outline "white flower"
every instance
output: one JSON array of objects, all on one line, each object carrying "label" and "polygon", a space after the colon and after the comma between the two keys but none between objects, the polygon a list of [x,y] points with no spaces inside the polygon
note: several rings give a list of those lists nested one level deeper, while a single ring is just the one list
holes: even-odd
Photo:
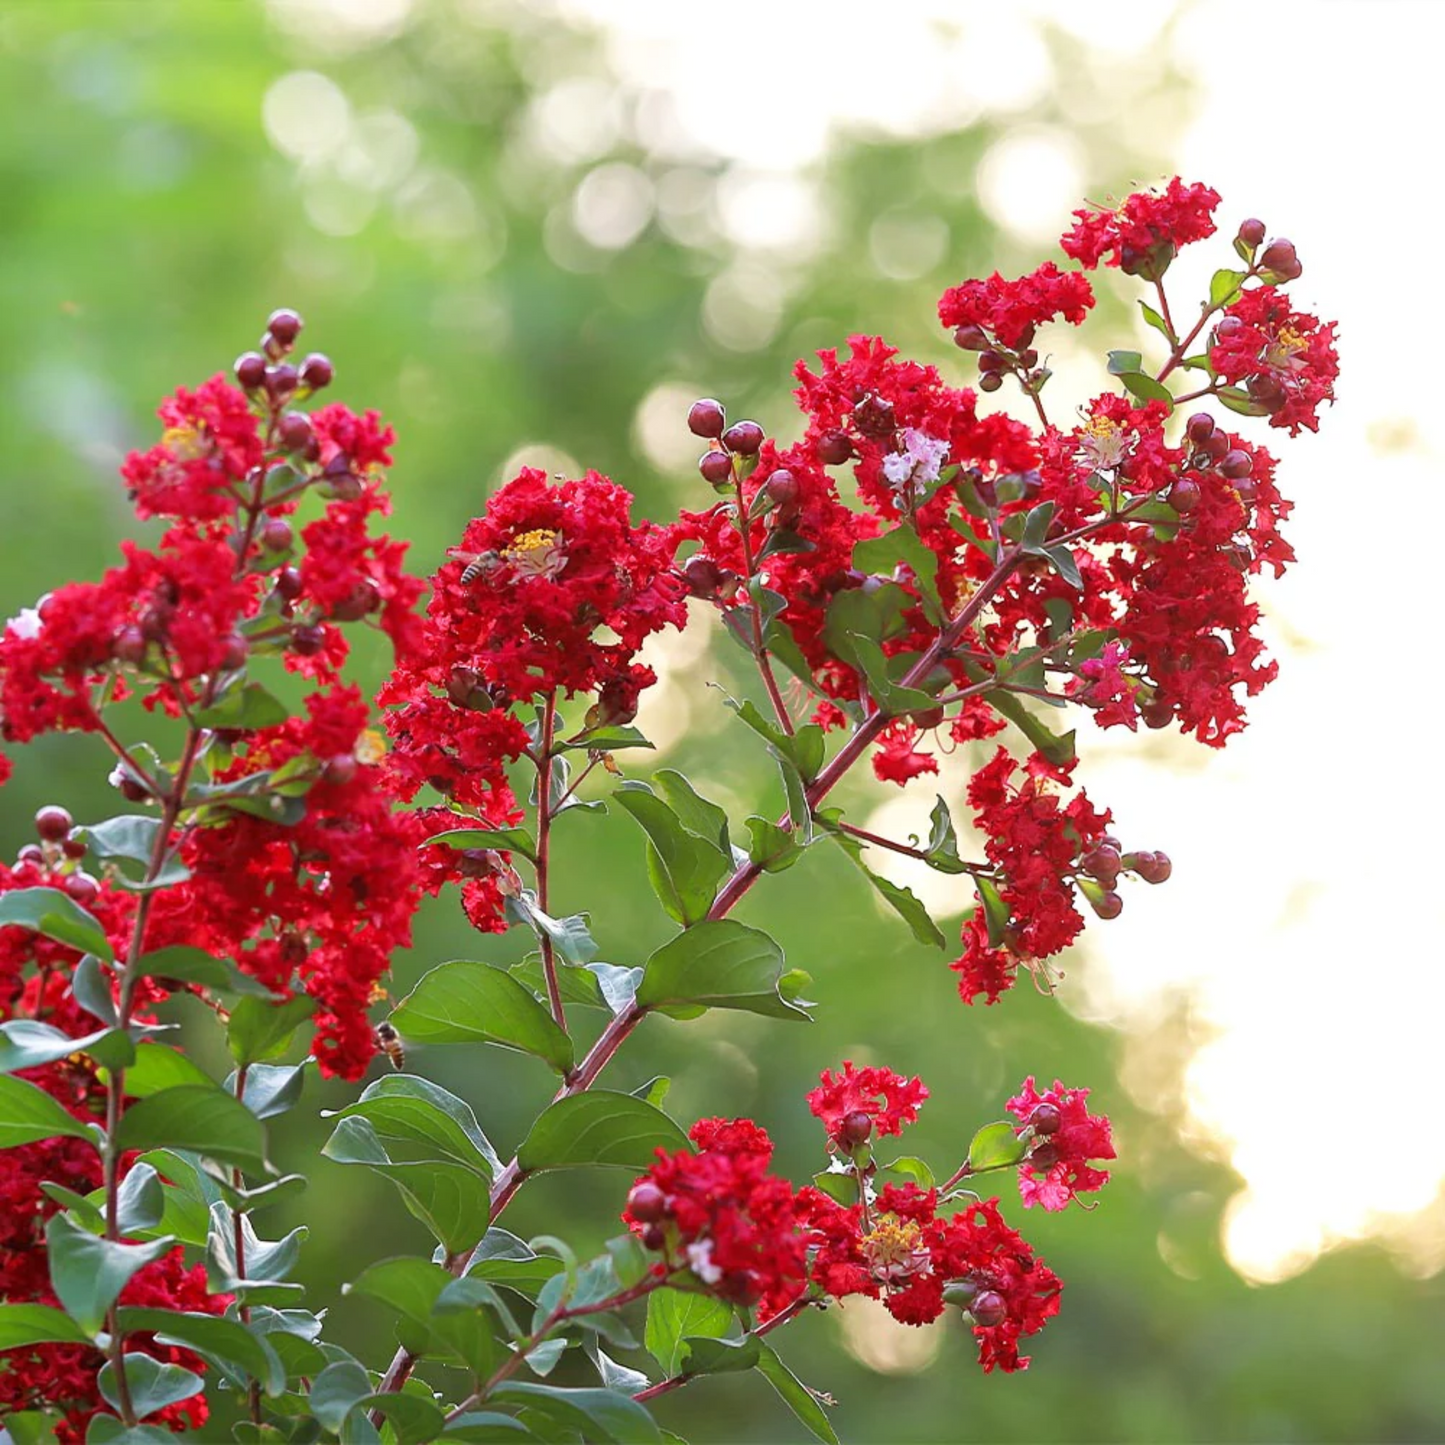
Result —
[{"label": "white flower", "polygon": [[691,1268],[703,1282],[710,1285],[718,1283],[723,1277],[723,1271],[711,1261],[713,1243],[709,1239],[689,1244],[685,1251]]},{"label": "white flower", "polygon": [[35,607],[25,608],[15,617],[8,620],[5,625],[5,630],[24,640],[34,639],[40,635],[42,628],[42,618],[39,610],[50,594],[39,599]]},{"label": "white flower", "polygon": [[937,480],[948,452],[948,443],[931,437],[917,429],[909,428],[903,432],[905,451],[888,454],[883,460],[883,473],[892,487],[901,492],[910,487],[915,496]]}]

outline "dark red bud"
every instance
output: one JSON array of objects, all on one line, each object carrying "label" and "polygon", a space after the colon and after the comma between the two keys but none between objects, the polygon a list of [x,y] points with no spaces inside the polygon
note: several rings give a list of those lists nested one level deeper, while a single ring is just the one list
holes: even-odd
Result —
[{"label": "dark red bud", "polygon": [[725,412],[721,403],[714,399],[704,398],[694,403],[688,413],[687,424],[691,432],[699,437],[710,438],[719,438],[725,427]]},{"label": "dark red bud", "polygon": [[1215,336],[1217,341],[1224,341],[1244,330],[1245,324],[1239,317],[1224,317],[1215,328]]},{"label": "dark red bud", "polygon": [[17,864],[33,863],[39,865],[45,863],[45,854],[38,844],[25,844],[17,854]]},{"label": "dark red bud", "polygon": [[338,786],[345,786],[354,780],[360,764],[354,754],[344,753],[333,756],[327,761],[323,769],[322,775],[325,782]]},{"label": "dark red bud", "polygon": [[1005,364],[1005,358],[997,351],[989,349],[981,352],[978,358],[978,366],[980,371],[985,373],[1001,371]]},{"label": "dark red bud", "polygon": [[72,816],[66,809],[57,805],[49,805],[41,808],[35,815],[34,824],[37,834],[42,840],[50,842],[59,842],[67,837],[73,825]]},{"label": "dark red bud", "polygon": [[267,323],[267,332],[284,347],[290,348],[303,326],[302,318],[294,311],[287,308],[281,308],[271,313]]},{"label": "dark red bud", "polygon": [[1220,460],[1219,469],[1223,476],[1232,480],[1237,480],[1248,476],[1252,473],[1254,464],[1252,456],[1243,450],[1231,449]]},{"label": "dark red bud", "polygon": [[1228,452],[1232,448],[1228,433],[1221,431],[1216,431],[1200,443],[1200,450],[1214,462],[1218,463]]},{"label": "dark red bud", "polygon": [[710,599],[716,596],[722,580],[722,570],[710,559],[700,555],[694,555],[683,564],[681,571],[686,584],[691,595],[701,598]]},{"label": "dark red bud", "polygon": [[236,632],[226,638],[222,652],[220,664],[222,671],[233,671],[244,665],[249,652],[249,644],[245,637]]},{"label": "dark red bud", "polygon": [[75,860],[85,856],[88,851],[88,846],[77,838],[68,837],[61,842],[61,848],[65,857]]},{"label": "dark red bud", "polygon": [[715,449],[707,452],[699,460],[698,467],[703,478],[716,487],[728,484],[732,478],[732,461],[728,453]]},{"label": "dark red bud", "polygon": [[292,631],[291,650],[300,656],[314,656],[325,648],[326,636],[324,629],[318,625],[300,625]]},{"label": "dark red bud", "polygon": [[308,959],[309,952],[305,938],[300,933],[288,932],[281,938],[279,953],[282,961],[292,968],[298,967]]},{"label": "dark red bud", "polygon": [[855,1148],[868,1140],[873,1130],[872,1117],[863,1110],[855,1110],[844,1116],[839,1125],[838,1138],[839,1142],[849,1149]]},{"label": "dark red bud", "polygon": [[1250,218],[1243,221],[1238,230],[1238,239],[1251,248],[1256,247],[1264,240],[1267,233],[1267,229],[1264,222],[1256,218]]},{"label": "dark red bud", "polygon": [[1189,417],[1185,428],[1186,434],[1191,442],[1199,444],[1205,441],[1214,433],[1216,424],[1212,415],[1204,412],[1198,412]]},{"label": "dark red bud", "polygon": [[638,1222],[644,1224],[658,1224],[666,1215],[667,1195],[654,1181],[644,1179],[633,1186],[627,1198],[627,1212]]},{"label": "dark red bud", "polygon": [[1233,481],[1233,487],[1241,502],[1247,506],[1253,504],[1258,492],[1258,487],[1255,481],[1249,477],[1244,477]]},{"label": "dark red bud", "polygon": [[1098,917],[1107,921],[1118,917],[1123,909],[1123,901],[1119,894],[1111,890],[1105,892],[1096,900],[1090,899],[1091,906]]},{"label": "dark red bud", "polygon": [[851,440],[843,431],[833,431],[824,434],[820,437],[817,448],[819,460],[825,465],[831,466],[844,464],[854,456],[854,450]]},{"label": "dark red bud", "polygon": [[1020,364],[1026,368],[1032,368],[1038,363],[1038,352],[1031,348],[1021,352],[1018,359]]},{"label": "dark red bud", "polygon": [[381,604],[381,595],[375,584],[368,580],[364,579],[355,584],[345,598],[335,605],[331,615],[335,621],[357,621],[375,611]]},{"label": "dark red bud", "polygon": [[975,351],[983,351],[990,345],[987,335],[982,328],[973,323],[957,327],[953,334],[954,343],[961,349]]},{"label": "dark red bud", "polygon": [[764,434],[760,425],[754,421],[742,420],[729,427],[722,435],[721,439],[725,447],[738,454],[748,456],[756,455],[760,448],[764,439]]},{"label": "dark red bud", "polygon": [[1002,375],[997,372],[985,372],[979,378],[978,385],[980,390],[987,393],[995,392],[1001,388],[1003,380]]},{"label": "dark red bud", "polygon": [[1035,1146],[1028,1156],[1028,1163],[1031,1168],[1042,1172],[1050,1169],[1059,1161],[1060,1151],[1055,1144],[1047,1142]]},{"label": "dark red bud", "polygon": [[1032,1112],[1029,1121],[1037,1134],[1046,1136],[1057,1132],[1062,1123],[1062,1115],[1057,1105],[1050,1102],[1041,1102]]},{"label": "dark red bud", "polygon": [[233,372],[237,382],[244,389],[250,391],[260,388],[265,382],[267,365],[265,356],[256,351],[249,351],[240,355],[234,364]]},{"label": "dark red bud", "polygon": [[796,479],[790,470],[780,469],[770,475],[765,485],[766,491],[773,502],[780,507],[786,507],[797,500],[799,489]]},{"label": "dark red bud", "polygon": [[147,640],[141,628],[134,625],[128,625],[119,632],[113,645],[113,655],[118,661],[137,666],[143,661],[147,648]]},{"label": "dark red bud", "polygon": [[1284,387],[1274,376],[1267,374],[1260,374],[1248,377],[1246,384],[1246,388],[1252,398],[1272,412],[1278,410],[1285,404],[1286,398]]},{"label": "dark red bud", "polygon": [[1172,722],[1174,714],[1173,707],[1169,704],[1157,701],[1144,704],[1140,709],[1140,715],[1146,726],[1156,730],[1166,727]]},{"label": "dark red bud", "polygon": [[123,797],[132,802],[142,802],[148,800],[150,795],[144,786],[137,780],[127,775],[123,775],[116,781],[116,785]]},{"label": "dark red bud", "polygon": [[291,566],[283,567],[277,574],[274,585],[278,594],[286,601],[293,601],[300,596],[303,586],[302,574],[298,568]]},{"label": "dark red bud", "polygon": [[1172,876],[1172,862],[1166,853],[1155,851],[1150,855],[1151,861],[1147,868],[1141,864],[1137,870],[1146,883],[1153,885],[1165,882]]},{"label": "dark red bud", "polygon": [[266,550],[274,552],[284,552],[289,550],[293,542],[293,530],[289,522],[282,518],[272,518],[266,522],[261,531],[260,540],[262,547]]},{"label": "dark red bud", "polygon": [[1170,506],[1181,515],[1186,515],[1194,510],[1198,505],[1202,495],[1199,483],[1190,477],[1184,477],[1177,480],[1171,485],[1167,499]]},{"label": "dark red bud", "polygon": [[265,379],[265,387],[268,394],[273,400],[282,401],[289,397],[295,392],[298,382],[298,375],[294,366],[284,363],[268,368]]},{"label": "dark red bud", "polygon": [[1265,249],[1259,259],[1263,268],[1286,280],[1296,279],[1301,273],[1302,269],[1293,243],[1284,238],[1275,238]]},{"label": "dark red bud", "polygon": [[969,1312],[978,1326],[988,1328],[998,1324],[1007,1316],[1007,1305],[1002,1295],[995,1291],[987,1290],[976,1294],[969,1308]]},{"label": "dark red bud", "polygon": [[890,435],[895,429],[895,417],[893,405],[885,399],[869,392],[855,405],[853,413],[855,424],[862,434],[875,438]]},{"label": "dark red bud", "polygon": [[1081,861],[1081,866],[1086,873],[1102,880],[1112,880],[1121,868],[1121,857],[1117,848],[1107,845],[1101,844],[1090,851]]},{"label": "dark red bud", "polygon": [[65,892],[83,906],[93,902],[100,894],[100,885],[98,880],[85,871],[76,871],[64,879],[63,885]]},{"label": "dark red bud", "polygon": [[303,412],[287,412],[280,420],[278,427],[278,436],[282,445],[289,451],[300,451],[307,447],[314,439],[313,428],[309,417]]},{"label": "dark red bud", "polygon": [[330,384],[334,376],[334,367],[329,358],[321,353],[311,353],[305,357],[300,367],[299,376],[301,383],[312,391],[319,391]]}]

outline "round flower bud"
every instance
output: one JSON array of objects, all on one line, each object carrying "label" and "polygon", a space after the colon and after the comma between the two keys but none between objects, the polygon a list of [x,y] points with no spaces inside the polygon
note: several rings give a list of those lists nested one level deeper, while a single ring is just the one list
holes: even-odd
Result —
[{"label": "round flower bud", "polygon": [[298,568],[291,566],[283,567],[277,574],[274,585],[278,594],[286,601],[293,601],[300,596],[303,586],[302,576]]},{"label": "round flower bud", "polygon": [[238,384],[247,391],[253,391],[264,385],[266,374],[266,359],[259,351],[249,351],[240,355],[234,363],[233,372]]},{"label": "round flower bud", "polygon": [[1219,469],[1223,476],[1232,480],[1237,480],[1248,476],[1252,473],[1254,464],[1251,454],[1239,449],[1231,449],[1220,460]]},{"label": "round flower bud", "polygon": [[286,552],[292,547],[294,534],[291,524],[283,518],[270,518],[262,528],[260,536],[261,545],[265,550],[273,552]]},{"label": "round flower bud", "polygon": [[77,902],[83,905],[91,904],[100,894],[100,885],[98,880],[88,873],[82,870],[73,873],[64,879],[63,885],[65,892]]},{"label": "round flower bud", "polygon": [[126,800],[137,803],[147,801],[150,795],[144,786],[137,780],[117,767],[110,775],[110,780]]},{"label": "round flower bud", "polygon": [[764,434],[760,425],[753,420],[742,420],[728,427],[723,433],[721,438],[723,445],[733,452],[747,456],[756,455],[764,439]]},{"label": "round flower bud", "polygon": [[1284,280],[1295,280],[1303,271],[1293,243],[1284,238],[1275,238],[1266,248],[1259,259],[1263,268]]},{"label": "round flower bud", "polygon": [[1096,899],[1089,900],[1092,907],[1097,916],[1107,921],[1116,918],[1121,914],[1123,907],[1123,900],[1117,892],[1109,890]]},{"label": "round flower bud", "polygon": [[1172,876],[1172,862],[1166,853],[1155,851],[1149,855],[1150,861],[1147,867],[1141,862],[1137,870],[1146,883],[1153,885],[1167,881]]},{"label": "round flower bud", "polygon": [[667,1196],[656,1183],[648,1179],[643,1179],[634,1185],[627,1198],[627,1211],[637,1222],[645,1224],[658,1224],[667,1214]]},{"label": "round flower bud", "polygon": [[1081,859],[1081,866],[1084,872],[1109,884],[1117,875],[1121,866],[1121,857],[1117,848],[1102,844],[1093,849]]},{"label": "round flower bud", "polygon": [[1177,480],[1171,485],[1167,499],[1171,508],[1181,515],[1187,515],[1197,507],[1201,498],[1201,489],[1198,482],[1187,476]]},{"label": "round flower bud", "polygon": [[925,730],[929,730],[940,726],[944,719],[945,709],[941,706],[919,710],[909,715],[911,722],[918,727]]},{"label": "round flower bud", "polygon": [[74,837],[68,837],[61,842],[61,850],[66,858],[77,860],[88,853],[88,845]]},{"label": "round flower bud", "polygon": [[1265,223],[1257,218],[1249,218],[1242,222],[1237,233],[1239,240],[1249,247],[1256,247],[1264,240],[1267,233]]},{"label": "round flower bud", "polygon": [[861,433],[875,438],[891,434],[895,429],[895,417],[893,405],[885,399],[869,392],[854,406],[853,415],[855,423]]},{"label": "round flower bud", "polygon": [[957,326],[953,334],[954,343],[962,350],[983,351],[990,345],[989,340],[983,329],[975,324]]},{"label": "round flower bud", "polygon": [[246,638],[238,633],[232,633],[226,639],[223,647],[220,665],[223,671],[233,671],[244,665],[249,652],[249,644]]},{"label": "round flower bud", "polygon": [[293,629],[291,640],[291,650],[299,656],[314,656],[325,648],[326,636],[324,629],[318,625],[302,625]]},{"label": "round flower bud", "polygon": [[1271,412],[1279,410],[1287,400],[1283,385],[1273,376],[1268,374],[1260,374],[1248,377],[1246,384],[1246,389],[1254,400]]},{"label": "round flower bud", "polygon": [[49,805],[41,808],[35,815],[34,824],[37,834],[42,840],[50,842],[59,842],[67,837],[73,825],[72,815],[64,808],[57,805]]},{"label": "round flower bud", "polygon": [[288,412],[281,417],[278,427],[278,436],[282,445],[289,451],[302,451],[314,438],[313,428],[309,417],[304,412]]},{"label": "round flower bud", "polygon": [[339,621],[357,621],[375,611],[381,604],[381,595],[375,584],[363,578],[355,584],[345,598],[336,604],[332,610],[333,619]]},{"label": "round flower bud", "polygon": [[706,438],[717,438],[721,436],[725,425],[725,412],[721,403],[714,399],[704,398],[695,402],[689,410],[687,424],[692,434]]},{"label": "round flower bud", "polygon": [[716,596],[722,579],[722,571],[714,561],[702,555],[694,555],[683,564],[681,570],[684,580],[691,595],[705,599],[710,599]]},{"label": "round flower bud", "polygon": [[1049,1141],[1037,1145],[1033,1148],[1028,1157],[1027,1162],[1030,1168],[1040,1171],[1047,1171],[1059,1162],[1060,1152],[1057,1146]]},{"label": "round flower bud", "polygon": [[1218,464],[1231,448],[1231,444],[1228,433],[1221,431],[1216,431],[1203,441],[1200,445],[1200,450],[1214,462]]},{"label": "round flower bud", "polygon": [[969,1307],[969,1312],[978,1326],[987,1328],[999,1324],[1007,1316],[1007,1305],[1002,1295],[992,1290],[986,1290],[977,1294]]},{"label": "round flower bud", "polygon": [[294,311],[288,308],[281,308],[271,313],[267,323],[267,332],[284,347],[288,348],[293,344],[303,325],[302,318]]},{"label": "round flower bud", "polygon": [[1244,329],[1244,323],[1239,317],[1225,317],[1215,329],[1214,334],[1216,341],[1224,341],[1237,334]]},{"label": "round flower bud", "polygon": [[699,460],[698,466],[702,477],[715,487],[726,485],[732,478],[732,463],[730,455],[724,451],[714,449],[707,452]]},{"label": "round flower bud", "polygon": [[831,466],[844,464],[854,456],[854,450],[851,440],[843,431],[832,431],[822,435],[818,441],[817,452],[820,461],[825,465]]},{"label": "round flower bud", "polygon": [[786,469],[779,469],[771,474],[765,484],[765,490],[772,501],[779,507],[787,507],[797,500],[799,489],[797,481],[792,472]]},{"label": "round flower bud", "polygon": [[872,1117],[863,1110],[855,1110],[844,1116],[840,1122],[837,1141],[850,1150],[865,1143],[871,1136],[873,1130]]},{"label": "round flower bud", "polygon": [[268,368],[265,379],[265,388],[269,396],[276,401],[283,401],[295,393],[298,382],[298,375],[294,366],[282,363]]},{"label": "round flower bud", "polygon": [[987,393],[995,392],[1001,388],[1003,381],[1002,375],[997,372],[985,372],[979,378],[979,389]]},{"label": "round flower bud", "polygon": [[16,858],[17,866],[22,864],[31,863],[39,865],[43,865],[45,861],[45,854],[38,844],[25,844],[19,851]]},{"label": "round flower bud", "polygon": [[327,783],[338,786],[344,786],[354,780],[360,764],[353,753],[342,753],[329,758],[322,771],[322,778]]},{"label": "round flower bud", "polygon": [[1032,368],[1038,363],[1038,352],[1034,349],[1030,348],[1022,351],[1019,355],[1018,359],[1020,365],[1026,368]]},{"label": "round flower bud", "polygon": [[981,372],[987,373],[1000,371],[1005,363],[1005,358],[998,352],[990,348],[981,352],[978,358],[978,367]]},{"label": "round flower bud", "polygon": [[330,384],[334,376],[334,367],[329,358],[321,353],[310,353],[304,358],[299,371],[299,377],[302,385],[314,392],[323,389]]},{"label": "round flower bud", "polygon": [[1140,709],[1140,715],[1146,726],[1156,730],[1166,727],[1172,722],[1174,714],[1173,708],[1170,704],[1154,701],[1143,705]]},{"label": "round flower bud", "polygon": [[1197,445],[1205,441],[1214,433],[1216,424],[1212,415],[1204,412],[1198,412],[1189,417],[1185,428],[1186,434],[1190,441]]},{"label": "round flower bud", "polygon": [[1032,1112],[1029,1121],[1037,1134],[1046,1136],[1056,1133],[1062,1124],[1062,1115],[1057,1105],[1046,1101],[1036,1106]]},{"label": "round flower bud", "polygon": [[140,627],[132,624],[121,629],[112,646],[112,652],[115,660],[132,665],[139,665],[144,659],[148,644],[144,633]]}]

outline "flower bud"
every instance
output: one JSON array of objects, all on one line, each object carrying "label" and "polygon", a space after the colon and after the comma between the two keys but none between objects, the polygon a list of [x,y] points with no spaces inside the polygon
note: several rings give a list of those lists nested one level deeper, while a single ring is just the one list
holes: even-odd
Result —
[{"label": "flower bud", "polygon": [[728,453],[715,449],[707,451],[699,460],[698,466],[702,477],[715,487],[726,486],[732,479],[732,460]]},{"label": "flower bud", "polygon": [[249,644],[246,638],[238,633],[232,633],[225,639],[220,660],[220,668],[224,671],[234,671],[243,666],[249,653]]},{"label": "flower bud", "polygon": [[65,857],[74,860],[84,857],[88,851],[88,845],[74,837],[68,837],[61,841],[61,849]]},{"label": "flower bud", "polygon": [[286,552],[291,548],[294,536],[291,524],[283,518],[270,518],[261,529],[260,542],[263,549],[273,552]]},{"label": "flower bud", "polygon": [[1020,352],[1018,359],[1020,365],[1026,368],[1032,368],[1038,363],[1038,353],[1035,349],[1029,348]]},{"label": "flower bud", "polygon": [[999,1324],[1007,1315],[1007,1305],[1002,1295],[995,1291],[987,1290],[977,1293],[969,1307],[969,1312],[978,1326],[986,1328]]},{"label": "flower bud", "polygon": [[627,1198],[627,1212],[641,1224],[658,1224],[666,1215],[667,1197],[662,1189],[653,1181],[644,1179],[634,1185]]},{"label": "flower bud", "polygon": [[990,349],[986,349],[979,354],[978,365],[980,372],[986,373],[997,372],[1003,369],[1006,359],[997,351]]},{"label": "flower bud", "polygon": [[298,375],[294,366],[282,363],[268,368],[265,377],[265,388],[269,397],[274,401],[281,402],[293,395],[298,385]]},{"label": "flower bud", "polygon": [[1198,412],[1191,415],[1186,423],[1185,432],[1190,441],[1197,445],[1203,443],[1214,433],[1216,424],[1212,415],[1205,412]]},{"label": "flower bud", "polygon": [[1117,848],[1101,843],[1081,859],[1081,866],[1084,872],[1110,885],[1119,872],[1121,865],[1121,857]]},{"label": "flower bud", "polygon": [[306,356],[301,365],[299,373],[300,383],[312,391],[319,391],[329,385],[334,378],[334,367],[327,355],[320,353],[311,353]]},{"label": "flower bud", "polygon": [[1212,462],[1217,463],[1231,450],[1231,443],[1228,433],[1218,430],[1200,443],[1200,451],[1206,455]]},{"label": "flower bud", "polygon": [[17,854],[16,861],[17,866],[22,864],[31,863],[38,865],[43,865],[45,861],[45,854],[38,844],[32,844],[23,845]]},{"label": "flower bud", "polygon": [[1293,243],[1284,238],[1276,238],[1267,246],[1259,259],[1263,268],[1282,280],[1286,281],[1295,279],[1303,272]]},{"label": "flower bud", "polygon": [[336,604],[332,610],[333,619],[339,621],[357,621],[375,611],[381,604],[381,595],[375,584],[365,578],[355,584],[345,598]]},{"label": "flower bud", "polygon": [[1285,403],[1287,399],[1283,385],[1273,376],[1268,374],[1260,374],[1248,377],[1245,387],[1252,398],[1270,412],[1278,411]]},{"label": "flower bud", "polygon": [[725,427],[725,412],[721,403],[714,399],[704,398],[695,402],[689,410],[687,424],[692,434],[705,438],[719,438]]},{"label": "flower bud", "polygon": [[1060,1160],[1060,1149],[1051,1142],[1045,1142],[1035,1146],[1030,1153],[1027,1160],[1028,1166],[1032,1169],[1043,1172],[1052,1168]]},{"label": "flower bud", "polygon": [[278,425],[278,437],[285,450],[296,452],[302,451],[315,439],[310,419],[304,412],[288,412],[282,416]]},{"label": "flower bud", "polygon": [[1167,500],[1172,509],[1181,515],[1187,515],[1197,507],[1201,498],[1201,489],[1198,482],[1191,477],[1185,476],[1174,481],[1169,490]]},{"label": "flower bud", "polygon": [[1238,239],[1246,246],[1253,248],[1261,244],[1267,234],[1267,230],[1264,222],[1256,218],[1249,218],[1242,222],[1237,233]]},{"label": "flower bud", "polygon": [[891,403],[873,393],[868,393],[854,406],[853,415],[856,426],[862,434],[876,438],[889,435],[895,430],[895,413]]},{"label": "flower bud", "polygon": [[1002,375],[997,372],[985,372],[979,378],[978,385],[980,390],[987,393],[995,392],[1001,388],[1003,381]]},{"label": "flower bud", "polygon": [[780,508],[785,508],[796,502],[799,490],[798,483],[792,472],[786,469],[779,469],[771,474],[765,484],[765,490],[772,501]]},{"label": "flower bud", "polygon": [[989,340],[983,329],[975,324],[958,326],[953,333],[954,343],[961,349],[975,351],[983,351],[990,345]]},{"label": "flower bud", "polygon": [[68,895],[83,906],[92,903],[100,894],[100,885],[97,879],[83,870],[78,870],[65,877],[62,886]]},{"label": "flower bud", "polygon": [[292,345],[303,326],[302,318],[295,311],[288,308],[281,308],[271,313],[267,323],[267,331],[281,346],[287,349]]},{"label": "flower bud", "polygon": [[837,1138],[840,1144],[851,1150],[867,1142],[873,1131],[872,1117],[864,1110],[855,1110],[844,1116],[840,1122]]},{"label": "flower bud", "polygon": [[818,441],[817,450],[819,460],[825,465],[832,466],[844,464],[854,456],[854,449],[851,441],[845,432],[832,431],[822,435]]},{"label": "flower bud", "polygon": [[723,445],[731,451],[746,456],[753,456],[757,454],[764,439],[764,434],[760,425],[753,420],[742,420],[728,427],[723,433],[721,438]]},{"label": "flower bud", "polygon": [[317,655],[325,648],[326,636],[324,629],[318,625],[305,624],[294,628],[291,639],[291,650],[298,655],[304,657]]},{"label": "flower bud", "polygon": [[144,659],[148,644],[144,633],[140,627],[132,624],[121,629],[112,646],[112,653],[116,660],[131,665],[139,665]]},{"label": "flower bud", "polygon": [[1037,1134],[1045,1136],[1055,1134],[1062,1125],[1062,1115],[1057,1105],[1046,1101],[1038,1104],[1032,1112],[1029,1121]]},{"label": "flower bud", "polygon": [[1116,918],[1121,914],[1123,907],[1123,901],[1119,894],[1111,890],[1107,890],[1096,898],[1089,898],[1091,906],[1098,917],[1107,921]]},{"label": "flower bud", "polygon": [[37,835],[43,840],[49,842],[59,842],[67,837],[73,825],[72,815],[66,809],[57,805],[47,805],[35,813],[34,824]]},{"label": "flower bud", "polygon": [[274,585],[278,594],[287,602],[293,601],[300,596],[303,586],[302,574],[298,568],[291,566],[283,567],[277,574]]},{"label": "flower bud", "polygon": [[1175,714],[1172,705],[1157,701],[1144,704],[1140,709],[1140,715],[1147,728],[1158,730],[1169,726]]},{"label": "flower bud", "polygon": [[1253,470],[1253,457],[1248,453],[1239,449],[1231,449],[1220,460],[1219,469],[1223,476],[1232,480],[1236,480],[1249,476]]},{"label": "flower bud", "polygon": [[940,726],[944,719],[945,710],[941,705],[933,708],[918,710],[910,715],[910,721],[916,726],[926,731]]},{"label": "flower bud", "polygon": [[249,351],[240,355],[234,364],[233,373],[238,384],[247,391],[257,390],[264,384],[266,376],[266,359],[259,351]]},{"label": "flower bud", "polygon": [[1147,883],[1152,885],[1164,883],[1172,876],[1172,862],[1166,853],[1155,851],[1148,855],[1149,861],[1147,865],[1141,860],[1136,869],[1140,877]]},{"label": "flower bud", "polygon": [[354,780],[360,764],[353,753],[342,753],[334,756],[327,761],[322,770],[322,778],[327,783],[338,786],[344,786]]},{"label": "flower bud", "polygon": [[691,595],[699,598],[708,599],[716,597],[722,578],[722,571],[714,561],[702,555],[694,555],[683,564],[681,570],[684,580]]}]

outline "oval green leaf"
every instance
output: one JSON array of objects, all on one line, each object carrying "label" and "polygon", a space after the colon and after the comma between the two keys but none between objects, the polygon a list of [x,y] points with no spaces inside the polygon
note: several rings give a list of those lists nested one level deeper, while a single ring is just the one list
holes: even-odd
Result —
[{"label": "oval green leaf", "polygon": [[537,1120],[518,1151],[518,1165],[525,1172],[572,1167],[607,1166],[644,1170],[655,1160],[655,1149],[678,1150],[690,1147],[684,1133],[673,1120],[656,1107],[630,1095],[606,1091],[592,1091],[556,1101]]},{"label": "oval green leaf", "polygon": [[117,1132],[117,1144],[124,1149],[175,1148],[192,1150],[206,1157],[259,1173],[265,1171],[265,1136],[261,1123],[237,1100],[212,1084],[175,1086],[144,1098],[125,1111]]}]

